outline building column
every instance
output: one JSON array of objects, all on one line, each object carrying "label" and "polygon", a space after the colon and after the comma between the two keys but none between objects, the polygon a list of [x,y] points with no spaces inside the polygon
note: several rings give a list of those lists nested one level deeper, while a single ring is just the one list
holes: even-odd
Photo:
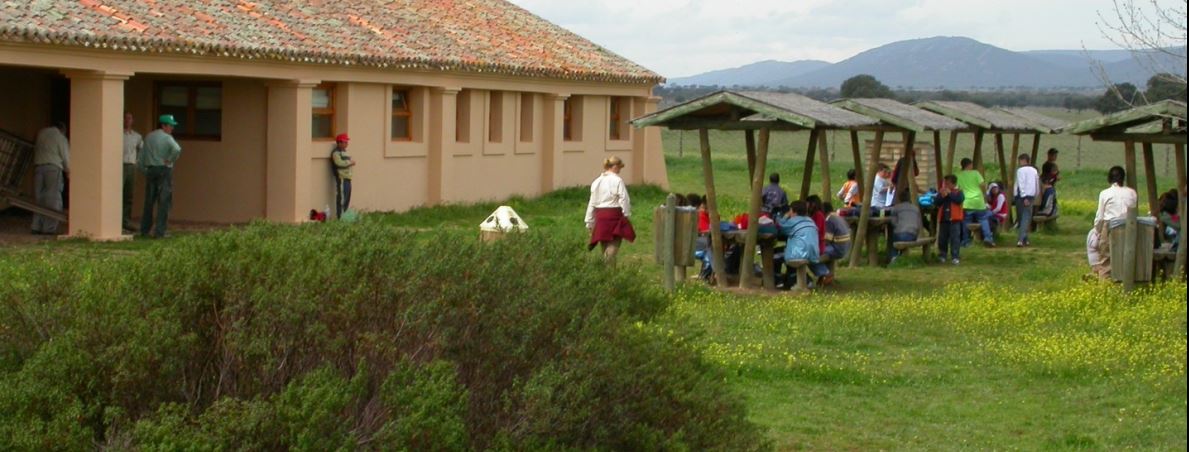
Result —
[{"label": "building column", "polygon": [[65,75],[70,79],[70,119],[69,130],[71,139],[70,182],[69,236],[105,241],[124,240],[131,237],[122,233],[122,185],[123,177],[122,154],[122,128],[124,104],[124,83],[133,74],[96,71],[66,71]]},{"label": "building column", "polygon": [[543,105],[543,117],[540,180],[541,180],[541,194],[549,193],[557,188],[557,178],[560,173],[561,155],[563,151],[564,139],[564,104],[569,98],[570,94],[545,94]]},{"label": "building column", "polygon": [[427,205],[437,205],[443,203],[447,180],[447,166],[453,157],[449,149],[451,144],[455,143],[457,122],[456,110],[457,106],[457,97],[462,88],[454,87],[431,87],[430,94],[428,118],[429,122],[428,165],[428,173]]},{"label": "building column", "polygon": [[268,84],[266,174],[266,218],[272,221],[290,223],[306,221],[309,209],[317,207],[311,206],[311,177],[312,107],[311,103],[312,89],[320,81],[312,80],[285,80]]},{"label": "building column", "polygon": [[[636,181],[649,184],[654,184],[666,189],[669,185],[660,127],[647,127],[636,130],[633,136],[633,160],[638,168],[633,173]],[[639,117],[656,112],[661,98],[656,96],[635,98],[634,103],[633,114]]]}]

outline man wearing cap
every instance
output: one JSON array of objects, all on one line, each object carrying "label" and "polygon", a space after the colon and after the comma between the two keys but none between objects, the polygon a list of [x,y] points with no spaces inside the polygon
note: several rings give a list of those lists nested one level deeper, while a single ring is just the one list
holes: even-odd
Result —
[{"label": "man wearing cap", "polygon": [[[168,216],[172,203],[172,169],[181,152],[181,147],[172,136],[172,132],[178,123],[171,114],[163,114],[158,117],[159,128],[148,134],[144,139],[143,149],[138,160],[138,166],[145,175],[146,181],[145,199],[140,231],[141,235],[149,235],[151,231],[153,237],[160,238],[165,236]],[[156,208],[156,217],[154,222],[154,208]],[[156,222],[156,229],[152,228]]]},{"label": "man wearing cap", "polygon": [[356,164],[347,153],[347,149],[349,144],[349,136],[345,133],[336,136],[336,145],[331,154],[331,158],[332,170],[335,177],[336,187],[336,218],[341,218],[342,214],[349,208],[352,186],[353,168]]}]

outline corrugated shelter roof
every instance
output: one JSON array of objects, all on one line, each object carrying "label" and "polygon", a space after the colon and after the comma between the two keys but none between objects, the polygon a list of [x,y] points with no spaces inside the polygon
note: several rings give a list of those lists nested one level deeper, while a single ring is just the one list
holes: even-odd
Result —
[{"label": "corrugated shelter roof", "polygon": [[1137,133],[1178,136],[1181,142],[1185,142],[1186,103],[1170,100],[1164,100],[1154,104],[1138,107],[1104,116],[1079,122],[1069,126],[1068,131],[1073,134],[1079,135]]},{"label": "corrugated shelter roof", "polygon": [[961,122],[942,115],[891,99],[873,98],[855,98],[836,101],[832,104],[866,116],[872,117],[893,126],[918,132],[967,129],[967,125]]},{"label": "corrugated shelter roof", "polygon": [[803,96],[791,93],[720,91],[632,120],[634,127],[643,127],[655,125],[668,126],[695,126],[707,128],[760,128],[764,127],[794,129],[847,129],[878,125],[878,120]]},{"label": "corrugated shelter roof", "polygon": [[512,75],[627,83],[660,83],[663,77],[504,0],[328,0],[312,1],[254,0],[158,0],[60,0],[56,1],[0,1],[0,42],[22,43],[146,54],[166,54],[336,65],[500,73]]},{"label": "corrugated shelter roof", "polygon": [[916,104],[918,107],[949,117],[978,128],[994,131],[1030,133],[1034,132],[1049,133],[1047,128],[1038,127],[1020,117],[1008,113],[1004,111],[987,108],[970,102],[952,101],[927,101]]},{"label": "corrugated shelter roof", "polygon": [[1065,121],[1055,118],[1030,110],[1022,108],[1002,108],[1002,110],[1021,118],[1031,123],[1036,126],[1048,129],[1047,133],[1060,133],[1069,123]]}]

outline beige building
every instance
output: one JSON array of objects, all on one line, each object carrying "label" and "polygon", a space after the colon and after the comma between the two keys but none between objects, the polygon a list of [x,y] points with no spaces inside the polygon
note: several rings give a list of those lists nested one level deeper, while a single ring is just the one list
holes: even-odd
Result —
[{"label": "beige building", "polygon": [[175,168],[173,219],[237,223],[260,217],[282,222],[302,222],[311,210],[333,204],[334,191],[328,158],[335,133],[349,133],[356,166],[352,208],[368,211],[398,211],[421,205],[499,199],[514,195],[536,195],[562,187],[588,184],[601,170],[601,160],[615,154],[627,162],[626,181],[668,185],[658,130],[632,130],[629,119],[654,111],[658,100],[650,93],[661,77],[503,0],[365,2],[341,0],[310,2],[60,0],[22,5],[0,4],[0,81],[6,101],[0,104],[0,129],[31,139],[38,129],[58,119],[69,121],[72,150],[69,196],[69,234],[103,240],[120,239],[122,112],[130,111],[138,118],[137,131],[148,133],[157,114],[172,113],[182,124],[174,131],[184,151]]}]

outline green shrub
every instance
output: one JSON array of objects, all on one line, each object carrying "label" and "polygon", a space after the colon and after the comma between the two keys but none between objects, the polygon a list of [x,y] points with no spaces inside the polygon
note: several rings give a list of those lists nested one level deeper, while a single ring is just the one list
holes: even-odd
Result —
[{"label": "green shrub", "polygon": [[262,225],[170,241],[141,255],[98,261],[55,257],[0,268],[0,275],[15,283],[0,289],[0,414],[0,449],[74,448],[89,444],[150,449],[436,449],[556,447],[563,448],[753,448],[765,446],[738,403],[724,390],[720,377],[695,353],[636,326],[654,319],[667,308],[669,300],[632,268],[607,269],[580,244],[528,233],[487,245],[462,232],[412,234],[366,218],[357,224]]}]

